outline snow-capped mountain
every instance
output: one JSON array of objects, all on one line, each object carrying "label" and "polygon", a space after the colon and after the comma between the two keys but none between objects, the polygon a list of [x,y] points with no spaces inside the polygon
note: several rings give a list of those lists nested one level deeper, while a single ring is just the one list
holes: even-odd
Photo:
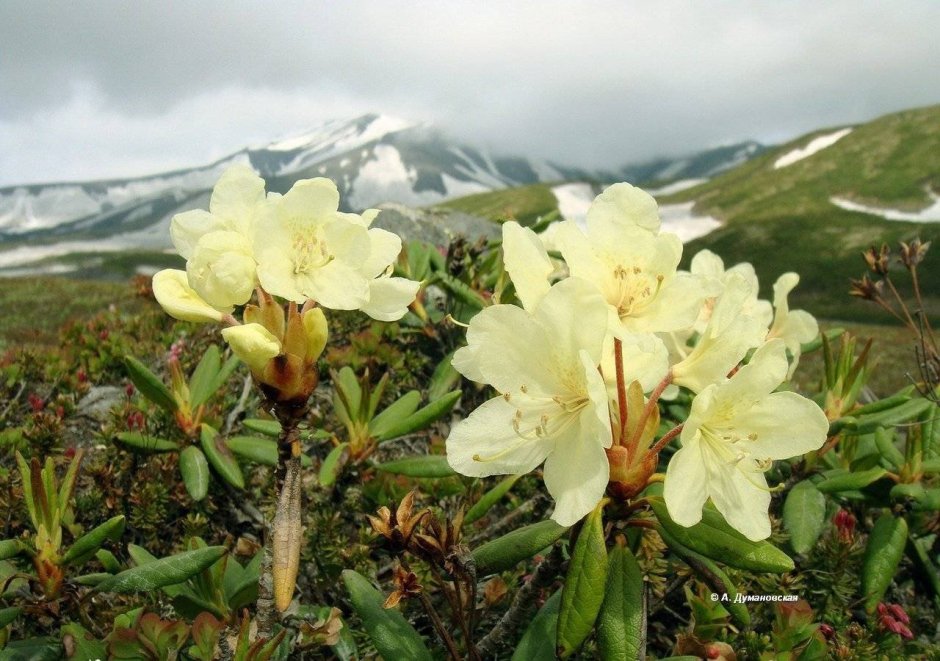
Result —
[{"label": "snow-capped mountain", "polygon": [[706,177],[757,153],[761,147],[753,143],[728,147],[681,159],[663,159],[614,171],[589,171],[525,157],[496,155],[452,140],[432,127],[371,113],[349,121],[328,121],[310,132],[238,151],[210,165],[130,179],[24,185],[0,188],[0,269],[21,267],[50,256],[78,252],[102,252],[132,249],[158,251],[169,247],[167,226],[173,215],[187,209],[206,208],[213,184],[227,167],[236,163],[248,164],[267,180],[268,190],[284,192],[298,179],[325,176],[337,182],[345,209],[358,211],[387,201],[423,207],[465,195],[539,182],[628,180],[639,183]]}]

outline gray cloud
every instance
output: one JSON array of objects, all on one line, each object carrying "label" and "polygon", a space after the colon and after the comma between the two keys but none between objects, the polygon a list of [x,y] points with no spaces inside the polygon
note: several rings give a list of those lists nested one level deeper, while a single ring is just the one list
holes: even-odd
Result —
[{"label": "gray cloud", "polygon": [[864,120],[885,112],[939,101],[940,4],[928,2],[646,3],[599,2],[396,2],[292,3],[224,2],[174,3],[142,2],[46,3],[25,1],[0,4],[0,184],[52,179],[121,176],[207,161],[248,143],[263,142],[329,118],[378,111],[433,122],[469,142],[585,166],[605,166],[747,138],[781,140],[818,127]]}]

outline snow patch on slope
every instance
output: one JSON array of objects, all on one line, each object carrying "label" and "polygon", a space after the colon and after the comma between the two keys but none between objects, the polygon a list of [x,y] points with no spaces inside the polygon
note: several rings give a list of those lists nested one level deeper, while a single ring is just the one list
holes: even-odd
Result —
[{"label": "snow patch on slope", "polygon": [[790,165],[811,156],[825,148],[831,146],[850,133],[854,129],[850,128],[846,128],[832,133],[816,137],[803,147],[795,149],[777,159],[774,164],[774,169],[779,169]]},{"label": "snow patch on slope", "polygon": [[573,220],[583,227],[586,222],[586,214],[595,197],[592,185],[585,183],[571,183],[553,187],[552,192],[557,200],[559,212],[565,220]]},{"label": "snow patch on slope", "polygon": [[680,239],[684,243],[705,235],[720,227],[721,223],[713,217],[694,214],[692,210],[695,202],[665,205],[659,207],[662,222],[661,231],[676,234]]},{"label": "snow patch on slope", "polygon": [[666,196],[680,192],[698,185],[709,180],[702,178],[691,178],[676,181],[656,189],[646,189],[647,193],[653,196]]},{"label": "snow patch on slope", "polygon": [[845,198],[835,197],[830,198],[831,203],[845,210],[877,216],[886,220],[922,223],[940,222],[940,196],[930,192],[933,203],[918,212],[911,212],[887,208],[873,207],[851,201]]}]

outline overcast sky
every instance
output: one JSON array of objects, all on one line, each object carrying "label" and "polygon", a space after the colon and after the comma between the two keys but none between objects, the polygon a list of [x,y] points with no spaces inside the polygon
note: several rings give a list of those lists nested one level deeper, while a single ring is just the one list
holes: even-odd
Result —
[{"label": "overcast sky", "polygon": [[0,184],[136,175],[207,162],[250,144],[256,145],[309,128],[326,119],[378,112],[434,123],[460,139],[501,152],[540,156],[576,166],[612,166],[664,154],[677,154],[748,138],[777,142],[820,127],[866,120],[890,111],[940,102],[940,2],[820,2],[551,2],[237,2],[54,2],[4,0],[0,5]]}]

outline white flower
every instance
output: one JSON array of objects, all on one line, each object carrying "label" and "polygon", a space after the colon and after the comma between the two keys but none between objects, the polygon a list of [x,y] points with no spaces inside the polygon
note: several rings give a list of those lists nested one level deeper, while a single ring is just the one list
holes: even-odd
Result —
[{"label": "white flower", "polygon": [[512,281],[519,299],[525,309],[530,310],[534,309],[549,289],[550,285],[549,279],[555,268],[539,236],[529,228],[524,228],[515,221],[510,221],[503,224],[502,229],[504,266]]},{"label": "white flower", "polygon": [[231,346],[235,355],[247,365],[253,373],[262,373],[265,367],[270,360],[281,353],[281,341],[267,329],[259,323],[249,323],[222,329],[221,333],[226,342]]},{"label": "white flower", "polygon": [[467,377],[491,385],[500,393],[454,426],[447,440],[448,462],[458,473],[474,476],[526,473],[544,462],[544,478],[547,489],[557,502],[552,518],[562,525],[572,525],[593,509],[603,495],[610,475],[605,449],[612,442],[605,383],[598,371],[606,330],[607,308],[594,287],[573,277],[553,286],[531,312],[505,303],[489,307],[472,318],[467,334],[468,346],[457,351],[452,364]]},{"label": "white flower", "polygon": [[370,210],[361,215],[338,212],[339,194],[334,183],[325,177],[298,181],[284,196],[271,196],[259,222],[254,241],[254,250],[258,264],[258,274],[262,287],[270,293],[300,303],[310,299],[328,308],[350,310],[360,309],[378,319],[389,321],[403,317],[420,284],[401,278],[391,278],[386,273],[401,251],[401,240],[391,232],[367,228],[378,212]]},{"label": "white flower", "polygon": [[555,239],[573,277],[585,279],[599,288],[609,307],[611,329],[621,326],[627,332],[655,333],[677,331],[691,326],[698,314],[705,294],[696,277],[676,272],[682,253],[682,243],[674,234],[658,234],[659,220],[655,201],[646,193],[626,184],[619,184],[609,188],[595,200],[587,215],[587,235],[572,220],[560,223]]},{"label": "white flower", "polygon": [[671,348],[681,359],[672,368],[673,382],[697,392],[714,383],[721,381],[745,356],[749,350],[758,346],[762,343],[766,334],[766,328],[762,322],[746,313],[745,309],[752,296],[751,284],[739,274],[731,274],[726,283],[723,293],[718,297],[704,330],[695,346],[690,351],[681,343],[670,344]]},{"label": "white flower", "polygon": [[221,321],[223,315],[231,312],[232,308],[216,309],[203,300],[189,285],[185,271],[173,269],[165,269],[156,273],[152,279],[152,286],[155,298],[164,310],[171,316],[179,320],[204,323]]},{"label": "white flower", "polygon": [[668,466],[664,488],[665,501],[671,517],[682,526],[692,526],[701,520],[702,507],[709,497],[731,526],[755,541],[768,537],[771,531],[768,515],[770,492],[763,474],[775,460],[796,456],[819,448],[825,441],[828,429],[827,417],[815,403],[793,392],[772,392],[786,378],[787,362],[783,341],[777,339],[764,344],[753,356],[751,362],[723,383],[707,386],[693,401],[690,413],[681,433],[682,447],[672,458]]},{"label": "white flower", "polygon": [[798,364],[801,353],[801,345],[814,339],[819,332],[818,323],[810,313],[802,310],[790,310],[788,303],[788,294],[799,282],[799,276],[795,273],[789,272],[780,276],[774,284],[774,316],[773,323],[768,334],[768,339],[779,338],[783,340],[792,357],[792,361],[788,373],[788,378],[793,374]]},{"label": "white flower", "polygon": [[234,231],[220,230],[207,233],[198,240],[187,262],[186,271],[189,283],[195,292],[208,303],[217,308],[230,309],[234,306],[243,304],[249,300],[257,282],[256,269],[251,243],[244,235]]},{"label": "white flower", "polygon": [[215,185],[210,199],[209,210],[193,210],[178,214],[173,217],[170,228],[171,238],[179,254],[185,259],[190,259],[197,244],[204,235],[217,231],[227,231],[236,232],[249,239],[254,236],[254,230],[265,196],[264,192],[265,182],[247,165],[235,165],[226,170]]},{"label": "white flower", "polygon": [[753,265],[747,262],[738,263],[726,270],[722,259],[711,251],[704,249],[696,254],[691,261],[690,270],[692,274],[699,277],[707,293],[707,298],[693,329],[700,334],[709,320],[717,298],[725,289],[730,278],[736,275],[744,279],[748,285],[750,292],[742,307],[742,313],[760,320],[765,329],[770,325],[773,315],[770,302],[759,299],[759,282]]}]

